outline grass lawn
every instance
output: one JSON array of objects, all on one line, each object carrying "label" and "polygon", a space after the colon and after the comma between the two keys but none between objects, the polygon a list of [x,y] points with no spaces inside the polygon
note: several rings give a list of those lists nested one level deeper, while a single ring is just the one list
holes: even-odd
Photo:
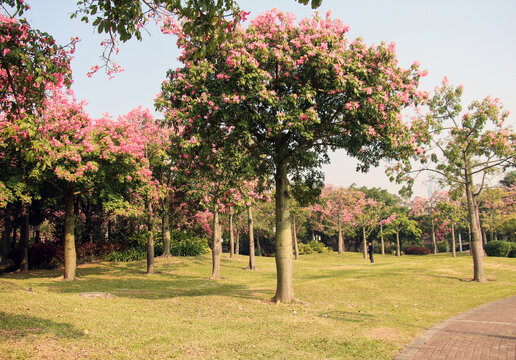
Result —
[{"label": "grass lawn", "polygon": [[[257,272],[244,270],[248,260],[245,255],[230,259],[223,253],[221,273],[224,278],[216,281],[207,280],[211,273],[211,257],[156,259],[157,275],[144,275],[145,262],[121,263],[97,263],[80,266],[78,270],[79,281],[65,282],[57,280],[62,271],[36,271],[27,275],[17,274],[0,277],[0,359],[332,359],[392,359],[409,343],[426,329],[443,320],[487,302],[516,295],[516,259],[502,258],[484,258],[487,282],[482,284],[471,282],[473,267],[471,258],[466,254],[454,259],[448,254],[421,256],[375,256],[376,264],[371,264],[356,253],[336,254],[302,255],[294,264],[294,288],[298,303],[274,305],[268,301],[275,294],[276,279],[274,258],[257,257]],[[115,298],[85,298],[78,295],[84,292],[107,292]]]}]

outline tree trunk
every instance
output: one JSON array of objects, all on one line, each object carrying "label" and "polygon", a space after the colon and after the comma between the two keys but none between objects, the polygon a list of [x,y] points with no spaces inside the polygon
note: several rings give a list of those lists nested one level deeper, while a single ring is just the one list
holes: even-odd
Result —
[{"label": "tree trunk", "polygon": [[363,236],[363,241],[362,245],[363,249],[363,258],[366,259],[367,257],[367,250],[366,237],[366,233],[364,225],[362,228]]},{"label": "tree trunk", "polygon": [[11,250],[15,250],[17,241],[17,228],[16,224],[13,224],[12,230],[11,245]]},{"label": "tree trunk", "polygon": [[484,282],[485,280],[483,261],[483,251],[482,240],[478,210],[475,198],[473,194],[473,187],[472,176],[469,170],[469,166],[467,166],[465,173],[466,183],[465,181],[465,186],[471,232],[471,238],[470,247],[473,256],[474,274],[473,281]]},{"label": "tree trunk", "polygon": [[35,244],[40,244],[41,242],[41,233],[40,228],[41,230],[41,224],[39,224],[34,227],[35,235],[34,240]]},{"label": "tree trunk", "polygon": [[338,254],[342,254],[344,251],[344,245],[342,233],[342,227],[340,217],[338,220]]},{"label": "tree trunk", "polygon": [[461,234],[460,231],[458,235],[459,243],[459,250],[462,254],[463,249],[462,248],[462,243]]},{"label": "tree trunk", "polygon": [[[468,236],[469,254],[472,255],[473,255],[472,244],[472,237],[471,228],[471,224],[472,223],[468,222]],[[469,213],[468,214],[469,216]]]},{"label": "tree trunk", "polygon": [[147,245],[147,274],[154,274],[154,248],[153,225],[154,220],[152,211],[153,211],[151,202],[148,199],[147,206],[147,228],[148,232]]},{"label": "tree trunk", "polygon": [[212,274],[210,279],[216,279],[220,278],[220,263],[221,259],[222,247],[220,223],[218,205],[214,205],[213,230],[213,234],[212,257]]},{"label": "tree trunk", "polygon": [[396,256],[401,256],[401,249],[399,237],[399,231],[396,231]]},{"label": "tree trunk", "polygon": [[297,233],[295,217],[294,216],[292,223],[293,241],[294,248],[295,260],[298,260],[299,258],[299,251],[297,237]]},{"label": "tree trunk", "polygon": [[23,273],[27,273],[29,269],[28,256],[29,244],[30,228],[30,224],[28,204],[21,200],[21,218],[20,241],[22,246],[23,256],[22,261],[20,265],[20,271]]},{"label": "tree trunk", "polygon": [[384,255],[385,255],[385,247],[383,233],[383,225],[380,223],[381,242],[381,254]]},{"label": "tree trunk", "polygon": [[5,216],[4,219],[4,226],[1,239],[0,248],[0,258],[1,256],[0,264],[5,264],[7,261],[7,254],[9,253],[10,249],[10,243],[12,232],[12,222],[10,216]]},{"label": "tree trunk", "polygon": [[74,203],[74,185],[68,184],[65,189],[64,193],[65,213],[64,255],[64,261],[65,265],[64,270],[64,281],[72,281],[76,279],[76,258],[75,237],[74,232],[75,228]]},{"label": "tree trunk", "polygon": [[[490,218],[490,241],[493,241],[494,237],[494,233],[493,228],[494,227],[493,220],[493,216],[491,213]],[[484,240],[484,246],[487,242],[487,239]]]},{"label": "tree trunk", "polygon": [[275,242],[277,277],[277,288],[273,301],[284,303],[294,301],[293,276],[292,236],[291,234],[288,185],[287,166],[287,162],[281,162],[276,164],[276,173],[275,177],[276,189],[275,197],[276,201],[276,231]]},{"label": "tree trunk", "polygon": [[249,264],[248,269],[250,270],[254,270],[256,269],[255,264],[255,253],[254,232],[254,228],[252,211],[252,207],[248,205],[248,220],[249,242]]},{"label": "tree trunk", "polygon": [[171,237],[170,230],[170,213],[169,215],[168,209],[165,209],[163,216],[162,223],[162,227],[163,249],[163,257],[168,259],[171,255],[170,250]]},{"label": "tree trunk", "polygon": [[260,237],[259,234],[256,238],[256,244],[257,252],[257,256],[263,256],[263,254],[260,241]]},{"label": "tree trunk", "polygon": [[436,254],[437,254],[437,246],[435,234],[435,226],[433,217],[431,221],[432,229],[432,235],[433,249],[433,253]]},{"label": "tree trunk", "polygon": [[229,212],[229,237],[230,253],[230,257],[231,259],[234,255],[234,237],[233,220],[234,212],[233,207],[230,207]]},{"label": "tree trunk", "polygon": [[455,232],[455,228],[454,223],[450,224],[452,225],[452,257],[456,258],[456,243]]},{"label": "tree trunk", "polygon": [[485,229],[482,229],[482,241],[484,245],[487,244],[487,235]]}]

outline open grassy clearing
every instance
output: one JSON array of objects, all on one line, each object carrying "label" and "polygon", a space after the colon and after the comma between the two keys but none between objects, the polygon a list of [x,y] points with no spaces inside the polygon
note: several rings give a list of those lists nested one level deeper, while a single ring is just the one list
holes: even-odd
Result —
[{"label": "open grassy clearing", "polygon": [[[446,254],[423,256],[375,256],[376,264],[371,264],[356,253],[303,255],[295,262],[294,285],[298,303],[276,305],[269,302],[275,291],[275,258],[257,257],[258,272],[246,271],[247,257],[242,256],[232,259],[222,256],[222,280],[210,281],[211,257],[156,259],[157,275],[144,275],[145,263],[98,263],[81,266],[78,271],[81,280],[70,283],[56,280],[61,271],[43,271],[0,277],[0,359],[65,359],[76,358],[101,359],[391,359],[425,329],[447,318],[487,302],[516,294],[516,258],[485,258],[485,268],[488,281],[483,284],[469,282],[472,275],[472,259],[464,254],[455,259]],[[79,297],[82,292],[107,292],[116,296],[112,299]]]}]

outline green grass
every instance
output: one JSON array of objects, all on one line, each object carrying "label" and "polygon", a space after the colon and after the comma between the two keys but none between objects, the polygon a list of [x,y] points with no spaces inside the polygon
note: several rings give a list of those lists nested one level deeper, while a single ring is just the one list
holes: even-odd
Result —
[{"label": "green grass", "polygon": [[[485,258],[487,282],[482,284],[469,281],[472,276],[472,259],[465,254],[455,259],[446,254],[423,256],[375,256],[376,264],[371,264],[356,253],[339,254],[330,253],[301,256],[295,263],[294,288],[298,303],[274,305],[268,301],[275,293],[276,280],[274,258],[257,257],[257,272],[244,270],[248,260],[244,255],[231,260],[224,254],[221,273],[224,278],[216,281],[208,280],[211,272],[211,255],[194,258],[156,259],[157,275],[144,275],[145,262],[89,264],[78,269],[79,281],[71,282],[58,281],[61,271],[43,271],[0,277],[0,359],[299,359],[392,359],[409,343],[426,329],[443,320],[484,303],[516,294],[516,259],[502,258]],[[113,299],[79,297],[82,292],[106,292],[116,295]]]}]

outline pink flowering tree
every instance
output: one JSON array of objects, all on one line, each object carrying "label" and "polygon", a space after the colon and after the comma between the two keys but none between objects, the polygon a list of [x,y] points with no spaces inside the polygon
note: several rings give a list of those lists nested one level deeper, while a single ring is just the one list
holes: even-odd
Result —
[{"label": "pink flowering tree", "polygon": [[347,189],[329,184],[326,184],[322,191],[320,199],[318,203],[311,206],[312,214],[318,216],[318,220],[326,232],[337,234],[338,238],[338,253],[341,254],[345,251],[344,239],[344,235],[352,230],[355,220],[355,204],[358,199],[358,191],[351,189]]},{"label": "pink flowering tree", "polygon": [[[160,122],[153,117],[149,109],[144,109],[139,106],[117,120],[118,123],[127,123],[129,129],[138,129],[132,137],[135,138],[139,146],[143,146],[143,155],[150,168],[151,176],[148,180],[148,186],[139,189],[140,194],[144,200],[144,208],[141,214],[145,214],[145,220],[147,228],[147,274],[154,274],[154,228],[156,221],[155,217],[159,203],[166,202],[170,192],[169,184],[170,172],[169,160],[167,149],[168,145],[169,133],[168,129],[162,126]],[[166,245],[164,240],[164,250],[167,244],[169,253],[170,248],[170,240]]]},{"label": "pink flowering tree", "polygon": [[36,114],[40,112],[49,85],[69,85],[71,82],[70,57],[74,50],[75,38],[68,48],[58,46],[50,35],[31,28],[25,19],[19,18],[29,7],[21,1],[8,1],[7,5],[13,6],[11,15],[7,10],[3,1],[0,10],[0,110],[3,116],[21,121],[31,114]]},{"label": "pink flowering tree", "polygon": [[457,225],[462,219],[463,215],[465,215],[462,209],[462,204],[458,201],[453,199],[448,192],[442,192],[441,196],[437,200],[435,205],[437,210],[438,218],[441,224],[448,227],[451,235],[452,243],[452,257],[456,257],[456,247],[457,247],[455,234]]},{"label": "pink flowering tree", "polygon": [[69,49],[58,46],[50,35],[31,28],[25,19],[18,18],[29,8],[21,1],[8,1],[1,4],[0,13],[0,163],[5,170],[0,177],[0,206],[5,206],[9,203],[20,202],[22,225],[21,231],[22,235],[23,258],[21,270],[28,271],[29,209],[32,200],[38,197],[38,178],[40,174],[40,165],[32,146],[40,146],[35,138],[37,130],[34,120],[41,112],[48,87],[71,84],[70,57],[73,52],[73,41]]},{"label": "pink flowering tree", "polygon": [[420,227],[427,230],[424,231],[424,240],[427,240],[432,243],[433,253],[438,254],[438,248],[437,243],[444,238],[448,224],[443,221],[446,220],[441,217],[437,204],[445,201],[448,197],[448,193],[436,191],[431,197],[430,199],[419,197],[414,198],[411,205],[411,209],[408,216],[414,218],[420,223]]},{"label": "pink flowering tree", "polygon": [[[149,22],[166,22],[172,19],[182,19],[184,23],[184,31],[196,39],[196,55],[201,58],[217,50],[217,46],[225,41],[232,39],[234,29],[240,21],[245,21],[249,12],[241,11],[236,0],[203,0],[189,1],[167,0],[114,2],[110,0],[82,0],[77,2],[78,8],[71,18],[79,18],[84,22],[91,22],[99,33],[106,33],[109,37],[100,45],[104,47],[102,56],[105,61],[101,67],[105,67],[108,74],[113,74],[121,69],[118,65],[112,62],[112,55],[119,53],[118,41],[125,42],[134,37],[141,41],[143,31]],[[313,9],[319,7],[323,0],[295,0],[299,3],[306,5],[310,3]],[[23,3],[23,0],[8,0],[10,2]],[[93,72],[98,71],[99,65],[92,68]]]},{"label": "pink flowering tree", "polygon": [[439,176],[443,183],[463,189],[465,194],[472,237],[471,248],[473,255],[473,281],[485,282],[483,262],[482,236],[478,208],[478,196],[485,187],[490,176],[513,166],[516,149],[516,134],[504,125],[504,121],[509,115],[509,111],[504,111],[499,99],[490,97],[471,103],[465,112],[462,111],[461,98],[463,90],[462,86],[454,87],[445,78],[440,88],[436,89],[434,96],[428,103],[429,111],[426,116],[419,117],[414,123],[414,139],[423,149],[414,157],[420,161],[421,166],[413,169],[408,161],[404,163],[397,175],[397,181],[405,181],[410,185],[413,181],[414,173],[429,171]]},{"label": "pink flowering tree", "polygon": [[83,103],[78,102],[68,94],[57,89],[46,101],[44,113],[38,120],[39,137],[42,145],[39,156],[47,180],[57,188],[61,189],[64,201],[65,239],[64,237],[65,257],[64,280],[75,280],[76,269],[74,199],[95,186],[105,186],[108,194],[104,205],[108,211],[115,207],[121,212],[123,203],[129,208],[129,201],[122,202],[120,198],[114,194],[127,187],[127,183],[132,183],[136,188],[135,181],[142,187],[149,174],[148,166],[143,156],[143,146],[138,128],[106,118],[92,121],[83,109]]},{"label": "pink flowering tree", "polygon": [[498,240],[498,236],[501,232],[504,225],[508,223],[513,216],[514,208],[515,210],[515,187],[513,184],[512,186],[491,188],[486,189],[479,197],[479,209],[482,226],[484,241],[487,241],[487,235],[489,232],[489,241]]},{"label": "pink flowering tree", "polygon": [[364,192],[367,198],[374,199],[377,203],[377,207],[378,217],[379,221],[378,224],[380,228],[380,236],[381,254],[384,255],[385,253],[385,245],[383,233],[383,228],[391,222],[396,217],[395,213],[398,213],[404,211],[400,204],[400,198],[384,189],[375,187],[371,188],[365,187],[361,187],[357,189]]},{"label": "pink flowering tree", "polygon": [[377,227],[380,220],[380,208],[377,201],[371,198],[367,198],[365,194],[359,190],[355,190],[357,193],[357,198],[353,205],[354,209],[353,209],[355,216],[355,225],[362,230],[362,244],[363,258],[367,258],[367,239],[372,232]]},{"label": "pink flowering tree", "polygon": [[218,139],[218,148],[242,155],[258,175],[275,176],[277,289],[274,302],[289,302],[294,300],[293,281],[292,240],[289,208],[290,182],[293,188],[318,189],[322,184],[322,177],[318,167],[328,160],[327,150],[344,148],[359,161],[361,171],[377,165],[380,159],[403,157],[415,150],[400,114],[402,109],[420,100],[421,94],[416,90],[420,74],[417,63],[407,70],[398,66],[394,45],[367,46],[359,39],[350,42],[344,35],[349,29],[341,21],[316,15],[311,19],[303,19],[296,25],[294,15],[274,10],[256,17],[246,29],[239,27],[233,34],[233,39],[220,45],[212,56],[202,59],[196,58],[196,43],[176,25],[173,29],[179,38],[178,44],[182,50],[181,60],[185,66],[169,72],[169,79],[163,83],[161,95],[156,103],[158,107],[174,113],[184,126],[204,139]]}]

